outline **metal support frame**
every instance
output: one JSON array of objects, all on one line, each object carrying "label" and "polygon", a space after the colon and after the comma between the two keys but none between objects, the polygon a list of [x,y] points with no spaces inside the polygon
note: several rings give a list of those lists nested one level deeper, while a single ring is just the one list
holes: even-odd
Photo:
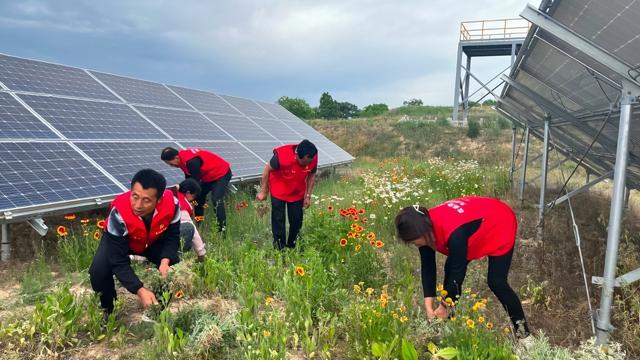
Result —
[{"label": "metal support frame", "polygon": [[461,84],[461,78],[462,54],[463,52],[461,43],[459,43],[458,48],[456,68],[455,82],[454,91],[454,100],[452,118],[452,124],[458,121],[459,96],[459,91]]},{"label": "metal support frame", "polygon": [[[548,166],[547,171],[547,173],[549,173],[554,170],[560,167],[561,166],[566,162],[571,160],[571,158],[567,157],[564,158],[560,160],[551,167],[549,168]],[[541,176],[542,175],[538,175],[532,179],[530,180],[533,182],[537,181]]]},{"label": "metal support frame", "polygon": [[468,121],[469,105],[469,90],[470,84],[471,56],[467,55],[466,64],[466,70],[464,83],[463,104],[464,104],[463,109],[463,122],[465,125]]},{"label": "metal support frame", "polygon": [[525,145],[523,157],[523,161],[521,174],[521,178],[519,192],[519,200],[522,202],[524,199],[524,193],[526,181],[526,175],[528,160],[529,145],[530,137],[530,128],[526,126],[524,135],[525,139]]},{"label": "metal support frame", "polygon": [[1,223],[1,232],[0,255],[0,261],[5,262],[9,260],[11,256],[11,251],[8,223]]},{"label": "metal support frame", "polygon": [[548,203],[546,207],[552,207],[562,203],[567,200],[581,193],[586,191],[595,185],[605,180],[606,179],[610,178],[614,171],[610,171],[598,177],[592,181],[588,182],[583,186],[568,193],[560,197],[556,200]]},{"label": "metal support frame", "polygon": [[512,125],[512,146],[511,161],[509,173],[509,181],[511,185],[513,182],[513,175],[515,171],[516,151],[516,139],[517,129],[515,125]]},{"label": "metal support frame", "polygon": [[608,342],[609,334],[613,327],[610,322],[613,291],[615,285],[618,251],[624,202],[624,194],[626,183],[626,167],[628,163],[629,153],[628,148],[632,106],[636,101],[639,92],[632,93],[623,83],[623,93],[620,103],[620,117],[618,129],[618,142],[614,172],[612,196],[608,226],[608,231],[603,278],[603,286],[601,292],[600,309],[597,317],[596,344],[603,344]]},{"label": "metal support frame", "polygon": [[538,223],[536,227],[537,231],[536,236],[538,240],[541,240],[543,235],[545,203],[545,196],[547,180],[548,159],[549,137],[549,127],[550,117],[546,115],[545,120],[544,132],[543,149],[543,154],[541,168],[540,198],[539,199]]}]

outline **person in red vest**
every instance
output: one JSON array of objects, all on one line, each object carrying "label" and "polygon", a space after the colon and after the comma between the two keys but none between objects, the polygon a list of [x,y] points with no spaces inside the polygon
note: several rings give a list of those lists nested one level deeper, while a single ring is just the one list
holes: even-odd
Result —
[{"label": "person in red vest", "polygon": [[216,213],[219,231],[223,231],[226,224],[226,214],[224,204],[224,198],[227,186],[232,178],[232,174],[229,163],[224,159],[218,155],[210,151],[196,148],[192,149],[178,150],[172,147],[168,147],[162,150],[161,159],[170,166],[182,169],[186,178],[192,178],[200,182],[201,191],[196,200],[194,211],[196,222],[201,222],[204,218],[204,206],[208,192],[212,193],[211,200]]},{"label": "person in red vest", "polygon": [[180,218],[180,236],[183,241],[183,251],[194,250],[198,257],[198,261],[203,261],[206,253],[205,245],[201,237],[197,228],[194,224],[191,218],[194,212],[194,208],[191,204],[197,197],[201,190],[198,182],[192,178],[183,180],[177,187],[172,188],[173,193],[177,198],[179,202],[181,215]]},{"label": "person in red vest", "polygon": [[93,290],[99,293],[101,305],[107,314],[113,311],[116,293],[113,275],[130,292],[137,295],[144,308],[157,303],[154,293],[144,287],[142,283],[131,267],[129,254],[142,255],[157,266],[162,277],[166,277],[170,266],[179,262],[180,210],[178,201],[170,191],[166,189],[166,180],[163,175],[151,169],[144,169],[137,172],[131,180],[131,189],[115,198],[111,204],[103,235],[89,270],[90,280]]},{"label": "person in red vest", "polygon": [[[419,249],[421,260],[421,274],[427,318],[447,318],[449,314],[447,301],[450,305],[456,301],[461,292],[469,261],[488,257],[488,272],[487,279],[488,285],[506,310],[513,324],[516,336],[523,339],[530,335],[522,305],[517,295],[509,285],[507,279],[512,259],[517,228],[516,216],[510,207],[498,199],[476,196],[469,196],[447,201],[430,209],[417,206],[403,208],[394,219],[398,238],[403,241],[415,245]],[[434,300],[436,296],[436,266],[435,255],[436,251],[447,256],[444,272],[444,288],[446,292],[442,302],[434,310]]]},{"label": "person in red vest", "polygon": [[[314,185],[318,161],[317,149],[314,144],[305,139],[298,144],[284,145],[274,149],[272,158],[266,166],[261,179],[261,189],[257,196],[257,201],[262,201],[266,198],[268,190],[271,194],[272,211],[271,217],[274,245],[277,249],[290,248],[295,248],[296,240],[303,223],[303,208],[308,208],[311,203],[311,195]],[[289,237],[286,236],[285,208],[289,221]]]}]

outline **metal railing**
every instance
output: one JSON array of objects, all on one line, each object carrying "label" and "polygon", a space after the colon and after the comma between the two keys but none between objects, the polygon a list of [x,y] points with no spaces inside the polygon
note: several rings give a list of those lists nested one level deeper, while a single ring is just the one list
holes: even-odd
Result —
[{"label": "metal railing", "polygon": [[513,18],[511,19],[485,20],[462,22],[460,28],[460,40],[470,41],[471,40],[495,40],[510,39],[525,38],[531,25],[528,21],[521,18]]}]

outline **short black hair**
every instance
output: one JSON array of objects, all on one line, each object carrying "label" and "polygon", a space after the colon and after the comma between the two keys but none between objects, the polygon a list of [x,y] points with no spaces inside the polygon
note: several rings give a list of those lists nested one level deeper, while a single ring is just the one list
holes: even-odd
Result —
[{"label": "short black hair", "polygon": [[131,181],[131,187],[132,189],[135,183],[139,183],[145,189],[153,188],[157,190],[157,197],[159,200],[162,196],[166,188],[166,180],[164,176],[160,173],[152,169],[142,169],[137,172],[133,177]]},{"label": "short black hair", "polygon": [[420,237],[430,234],[433,230],[433,226],[428,211],[425,207],[415,206],[410,206],[402,209],[395,218],[396,235],[399,240],[406,242],[414,241]]},{"label": "short black hair", "polygon": [[198,196],[199,195],[201,191],[201,187],[198,181],[192,178],[189,178],[184,180],[179,184],[179,188],[178,191],[182,193],[190,193],[196,196]]},{"label": "short black hair", "polygon": [[318,151],[316,147],[313,143],[306,139],[304,139],[297,145],[296,150],[297,156],[301,159],[305,157],[306,156],[308,156],[312,158],[316,155]]},{"label": "short black hair", "polygon": [[161,160],[165,161],[169,161],[174,159],[179,155],[178,150],[172,147],[167,147],[162,150],[161,155]]}]

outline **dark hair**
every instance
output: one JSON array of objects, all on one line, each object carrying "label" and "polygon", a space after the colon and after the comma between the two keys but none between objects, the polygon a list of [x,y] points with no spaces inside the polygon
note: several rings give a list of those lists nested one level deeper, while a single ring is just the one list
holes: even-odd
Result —
[{"label": "dark hair", "polygon": [[406,242],[413,241],[420,237],[432,233],[432,223],[427,209],[423,207],[418,207],[410,206],[402,209],[395,218],[396,235],[399,240]]},{"label": "dark hair", "polygon": [[190,193],[196,196],[198,196],[199,195],[201,191],[201,187],[198,181],[192,178],[189,178],[184,180],[179,184],[179,188],[178,191],[184,194],[185,193]]},{"label": "dark hair", "polygon": [[315,145],[308,140],[304,139],[297,145],[296,150],[297,156],[301,159],[308,155],[308,156],[312,158],[316,155],[318,151]]},{"label": "dark hair", "polygon": [[131,181],[131,187],[132,189],[135,183],[139,183],[145,189],[153,188],[157,190],[157,197],[159,200],[162,196],[166,188],[166,180],[164,176],[160,173],[152,169],[142,169],[136,173],[133,177]]},{"label": "dark hair", "polygon": [[178,155],[178,150],[172,147],[167,147],[162,150],[161,155],[161,160],[165,161],[169,161],[175,159]]}]

